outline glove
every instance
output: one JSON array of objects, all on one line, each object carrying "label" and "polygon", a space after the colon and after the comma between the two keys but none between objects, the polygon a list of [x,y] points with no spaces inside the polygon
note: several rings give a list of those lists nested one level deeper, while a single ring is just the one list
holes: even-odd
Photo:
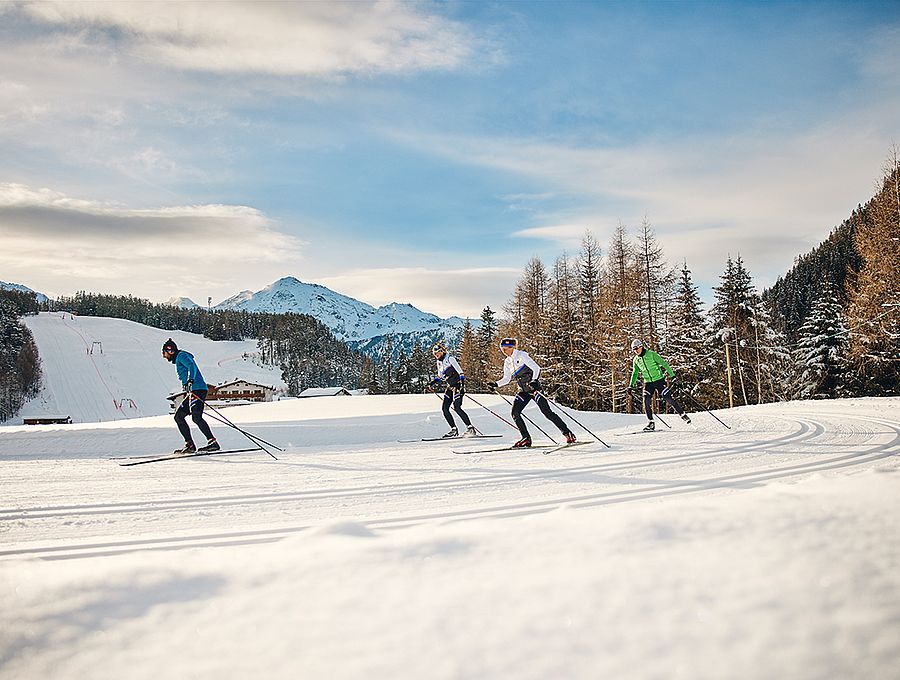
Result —
[{"label": "glove", "polygon": [[495,381],[489,381],[486,383],[488,387],[494,390],[498,389],[498,383]]},{"label": "glove", "polygon": [[532,393],[537,391],[541,388],[537,381],[532,381],[525,386],[525,392]]},{"label": "glove", "polygon": [[192,392],[192,385],[193,385],[192,381],[189,381],[183,385],[184,389],[187,392]]},{"label": "glove", "polygon": [[442,385],[442,381],[438,378],[433,378],[429,384],[430,389],[435,389],[441,386]]},{"label": "glove", "polygon": [[674,375],[670,377],[667,377],[667,381],[666,381],[669,388],[673,388],[675,386],[676,380]]}]

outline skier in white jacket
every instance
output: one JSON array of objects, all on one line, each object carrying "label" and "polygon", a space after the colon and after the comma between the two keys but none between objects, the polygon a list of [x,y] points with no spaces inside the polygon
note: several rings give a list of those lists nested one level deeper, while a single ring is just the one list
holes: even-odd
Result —
[{"label": "skier in white jacket", "polygon": [[517,339],[508,337],[502,339],[500,343],[501,352],[505,355],[502,378],[495,382],[488,382],[488,386],[495,390],[515,380],[519,388],[512,409],[511,416],[519,429],[522,438],[512,446],[518,448],[532,446],[532,441],[522,416],[523,409],[533,399],[545,416],[558,427],[568,443],[576,442],[576,437],[557,414],[551,410],[548,400],[542,394],[539,379],[541,370],[537,363],[524,351],[517,348]]},{"label": "skier in white jacket", "polygon": [[451,428],[444,438],[451,438],[459,435],[457,426],[450,412],[451,405],[467,428],[465,436],[474,436],[478,434],[462,407],[462,403],[465,392],[465,377],[463,371],[456,358],[450,354],[443,343],[437,342],[432,348],[432,352],[436,361],[437,375],[430,384],[434,390],[446,383],[447,387],[444,393],[442,411],[445,418]]}]

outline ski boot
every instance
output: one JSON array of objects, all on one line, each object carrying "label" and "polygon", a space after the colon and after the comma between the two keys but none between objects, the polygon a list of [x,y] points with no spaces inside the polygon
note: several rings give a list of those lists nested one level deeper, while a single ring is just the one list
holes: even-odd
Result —
[{"label": "ski boot", "polygon": [[525,437],[513,444],[513,448],[527,448],[532,446],[532,441],[530,437]]},{"label": "ski boot", "polygon": [[565,438],[566,444],[571,444],[576,442],[576,437],[573,432],[569,431],[568,431],[564,433],[563,434]]},{"label": "ski boot", "polygon": [[186,442],[184,447],[182,449],[176,450],[173,453],[176,455],[192,454],[197,452],[196,445],[192,442]]},{"label": "ski boot", "polygon": [[691,420],[689,416],[685,413],[682,413],[681,416],[682,420],[688,424],[691,424]]},{"label": "ski boot", "polygon": [[475,427],[470,425],[469,427],[468,425],[466,432],[463,436],[470,436],[468,437],[478,436],[478,433]]},{"label": "ski boot", "polygon": [[642,430],[646,432],[655,431],[655,422],[651,420],[647,424]]},{"label": "ski boot", "polygon": [[442,438],[454,438],[458,436],[458,431],[457,427],[453,427],[450,431],[445,434]]},{"label": "ski boot", "polygon": [[217,442],[215,438],[211,438],[205,446],[199,448],[199,452],[212,452],[219,451],[221,448]]}]

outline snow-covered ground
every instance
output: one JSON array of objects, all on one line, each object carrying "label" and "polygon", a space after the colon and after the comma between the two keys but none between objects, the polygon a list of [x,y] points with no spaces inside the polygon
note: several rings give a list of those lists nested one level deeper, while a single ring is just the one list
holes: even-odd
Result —
[{"label": "snow-covered ground", "polygon": [[212,341],[198,334],[158,329],[121,319],[77,316],[66,313],[42,313],[24,319],[35,338],[42,363],[44,389],[39,396],[26,404],[13,423],[22,423],[22,418],[40,416],[70,416],[75,423],[130,419],[168,413],[170,408],[165,396],[181,388],[174,366],[161,357],[161,345],[170,336],[182,348],[193,354],[206,380],[217,385],[236,378],[277,387],[284,387],[278,369],[256,365],[251,358],[257,352],[256,341]]},{"label": "snow-covered ground", "polygon": [[[716,412],[732,429],[699,412],[690,427],[671,417],[672,430],[628,436],[644,422],[641,416],[578,413],[577,418],[612,446],[586,445],[542,455],[541,450],[455,455],[451,450],[489,448],[499,440],[398,443],[446,430],[432,395],[301,399],[228,409],[230,419],[285,450],[216,456],[124,467],[111,457],[168,450],[181,443],[169,417],[81,425],[0,428],[3,499],[0,520],[0,679],[438,678],[445,679],[900,678],[900,398],[778,404]],[[515,433],[498,418],[468,402],[476,426],[512,440]],[[214,430],[226,446],[244,446],[243,435],[214,422]],[[496,395],[477,399],[507,418],[508,408]]]}]

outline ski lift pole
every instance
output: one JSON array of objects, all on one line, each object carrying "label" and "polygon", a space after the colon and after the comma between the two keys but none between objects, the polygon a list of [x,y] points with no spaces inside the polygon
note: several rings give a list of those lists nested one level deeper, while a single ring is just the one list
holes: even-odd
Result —
[{"label": "ski lift pole", "polygon": [[541,392],[535,392],[535,394],[539,395],[546,399],[551,404],[555,406],[564,414],[607,448],[611,448],[608,444],[601,439],[589,429],[576,419],[573,415],[557,402],[551,399]]},{"label": "ski lift pole", "polygon": [[235,424],[217,409],[203,399],[196,398],[210,408],[213,413],[210,414],[214,419],[233,428],[255,443],[271,457],[278,461],[277,457],[265,448],[264,444],[272,447],[280,451],[285,450],[277,446],[242,429]]},{"label": "ski lift pole", "polygon": [[[538,430],[548,438],[555,444],[558,442],[527,416],[525,415],[523,410],[521,414],[524,419]],[[506,403],[512,407],[513,405],[505,396],[500,393],[495,389],[495,393],[499,395]]]}]

